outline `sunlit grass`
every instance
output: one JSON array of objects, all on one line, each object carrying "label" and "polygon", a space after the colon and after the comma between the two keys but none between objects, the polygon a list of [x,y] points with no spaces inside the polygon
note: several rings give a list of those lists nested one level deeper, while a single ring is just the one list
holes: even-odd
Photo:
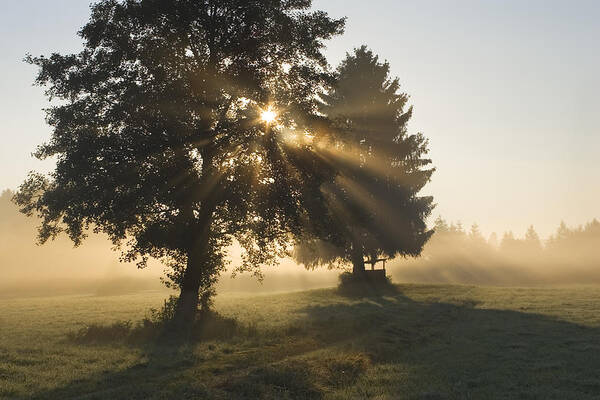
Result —
[{"label": "sunlit grass", "polygon": [[67,334],[89,324],[110,325],[118,321],[140,321],[150,307],[160,307],[165,292],[150,292],[117,296],[71,296],[3,299],[0,304],[0,398],[110,398],[321,399],[377,398],[381,399],[468,398],[486,399],[507,398],[592,399],[600,390],[599,361],[595,355],[600,349],[600,288],[548,289],[492,288],[442,285],[400,285],[398,294],[360,299],[343,297],[330,289],[262,296],[221,295],[217,299],[217,311],[255,329],[253,333],[173,347],[156,345],[151,342],[129,344],[122,341],[82,344],[70,341]]}]

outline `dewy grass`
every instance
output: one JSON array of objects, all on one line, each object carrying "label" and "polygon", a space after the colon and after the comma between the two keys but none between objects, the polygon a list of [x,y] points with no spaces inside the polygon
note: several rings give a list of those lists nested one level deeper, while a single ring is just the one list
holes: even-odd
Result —
[{"label": "dewy grass", "polygon": [[[214,309],[224,318],[234,319],[239,326],[253,327],[252,334],[222,334],[228,330],[215,329],[212,338],[169,346],[152,341],[129,341],[117,339],[129,335],[144,318],[144,310],[162,305],[162,292],[101,297],[72,296],[2,300],[0,304],[0,399],[52,399],[75,398],[114,399],[256,399],[501,399],[524,398],[563,399],[595,399],[600,391],[600,359],[596,356],[600,350],[600,287],[550,289],[509,288],[439,285],[399,285],[397,293],[365,297],[345,297],[330,289],[264,296],[219,296]],[[77,332],[87,326],[86,334],[91,342],[64,340],[68,332]]]}]

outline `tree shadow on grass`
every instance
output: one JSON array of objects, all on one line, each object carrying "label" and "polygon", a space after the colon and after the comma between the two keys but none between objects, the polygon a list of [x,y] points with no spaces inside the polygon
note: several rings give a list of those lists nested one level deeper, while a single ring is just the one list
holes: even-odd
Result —
[{"label": "tree shadow on grass", "polygon": [[[552,399],[596,399],[600,397],[600,333],[599,329],[578,325],[543,315],[504,310],[480,309],[477,302],[469,299],[458,299],[452,303],[430,303],[416,302],[398,293],[398,295],[364,298],[354,303],[309,307],[304,311],[315,321],[320,321],[325,331],[321,334],[347,338],[346,346],[368,354],[374,366],[393,379],[395,373],[408,374],[405,379],[389,383],[385,391],[390,398],[441,398],[508,399],[519,398]],[[377,380],[366,379],[356,384],[356,398],[370,397],[367,386]],[[373,397],[381,391],[373,390]]]},{"label": "tree shadow on grass", "polygon": [[215,343],[221,348],[212,358],[190,346],[149,346],[139,363],[120,371],[109,371],[39,394],[36,399],[80,398],[93,399],[132,399],[163,398],[194,399],[310,399],[331,398],[500,399],[523,398],[566,399],[593,399],[600,395],[600,359],[597,355],[600,348],[599,330],[540,315],[511,311],[480,309],[475,301],[464,299],[448,303],[415,302],[399,293],[380,297],[370,297],[306,308],[299,311],[303,317],[299,326],[289,327],[264,340],[238,347],[227,342]]}]

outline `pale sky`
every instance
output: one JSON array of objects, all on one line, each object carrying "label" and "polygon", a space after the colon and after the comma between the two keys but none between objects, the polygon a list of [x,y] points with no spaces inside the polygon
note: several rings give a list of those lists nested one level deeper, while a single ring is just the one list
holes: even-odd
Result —
[{"label": "pale sky", "polygon": [[[425,192],[434,196],[438,205],[434,213],[452,221],[461,220],[465,226],[477,221],[485,234],[512,230],[521,237],[527,226],[532,223],[543,237],[551,234],[562,219],[572,226],[600,217],[600,48],[600,1],[500,0],[459,1],[341,0],[315,0],[315,7],[329,11],[331,16],[348,16],[346,34],[330,43],[326,54],[334,66],[354,47],[366,44],[391,64],[393,74],[399,77],[415,108],[411,131],[420,131],[430,138],[431,156],[437,171]],[[0,172],[0,188],[16,188],[30,170],[48,170],[52,164],[38,162],[29,155],[49,134],[41,109],[47,105],[41,88],[31,86],[36,69],[21,62],[26,53],[43,54],[79,51],[81,44],[75,33],[88,20],[88,0],[23,0],[3,2],[0,14]]]}]

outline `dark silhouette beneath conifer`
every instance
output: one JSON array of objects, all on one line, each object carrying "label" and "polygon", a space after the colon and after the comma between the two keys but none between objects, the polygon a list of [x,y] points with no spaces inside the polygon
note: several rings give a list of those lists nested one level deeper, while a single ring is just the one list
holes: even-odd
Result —
[{"label": "dark silhouette beneath conifer", "polygon": [[91,20],[79,31],[85,48],[77,54],[30,57],[26,60],[40,68],[36,83],[46,87],[48,98],[61,100],[48,110],[47,120],[53,130],[50,140],[39,147],[35,155],[41,159],[56,158],[56,167],[50,175],[31,174],[14,197],[24,213],[40,215],[39,239],[42,243],[64,231],[77,245],[85,238],[87,228],[106,233],[123,250],[123,259],[145,266],[149,256],[165,260],[171,268],[168,281],[181,289],[175,320],[187,325],[194,320],[199,301],[208,306],[218,274],[226,266],[226,251],[235,239],[245,250],[241,269],[255,271],[285,254],[291,234],[297,235],[306,223],[307,198],[318,203],[321,184],[331,177],[330,167],[311,150],[312,143],[287,141],[286,131],[315,132],[324,119],[319,113],[314,95],[331,80],[322,51],[324,41],[343,32],[344,19],[331,19],[322,11],[310,11],[311,1],[265,0],[258,1],[238,0],[103,0],[92,6]]}]

